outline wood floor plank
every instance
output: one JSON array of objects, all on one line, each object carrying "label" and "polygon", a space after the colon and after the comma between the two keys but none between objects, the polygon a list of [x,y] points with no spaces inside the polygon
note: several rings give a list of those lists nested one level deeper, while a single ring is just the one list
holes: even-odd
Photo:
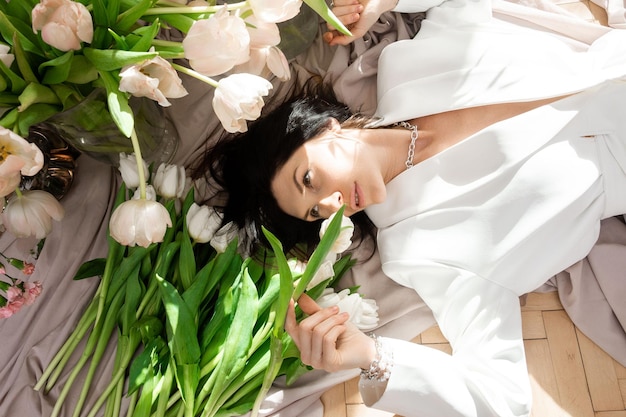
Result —
[{"label": "wood floor plank", "polygon": [[559,299],[556,291],[552,292],[542,293],[530,293],[526,295],[525,303],[522,308],[522,311],[526,311],[541,310],[545,311],[552,310],[562,310],[563,307]]},{"label": "wood floor plank", "polygon": [[328,416],[339,417],[347,417],[346,412],[346,400],[344,388],[344,384],[339,384],[324,393],[321,398],[322,403],[324,407],[324,415]]},{"label": "wood floor plank", "polygon": [[565,414],[558,405],[560,401],[560,396],[552,361],[549,345],[547,339],[536,339],[534,340],[528,340],[524,342],[533,398],[533,404],[531,417],[542,417],[546,416],[557,417],[565,417]]},{"label": "wood floor plank", "polygon": [[564,311],[547,311],[543,313],[545,326],[556,378],[559,389],[560,401],[562,407],[574,417],[593,417],[594,413],[586,382],[586,378],[574,326]]},{"label": "wood floor plank", "polygon": [[606,411],[602,412],[599,412],[595,413],[595,417],[626,417],[626,411]]},{"label": "wood floor plank", "polygon": [[446,339],[441,332],[440,327],[435,325],[426,330],[420,334],[421,338],[420,343],[424,344],[448,343]]},{"label": "wood floor plank", "polygon": [[[394,417],[395,415],[391,413],[367,407],[362,404],[350,404],[346,406],[347,410],[347,417]],[[330,416],[335,417],[331,414],[327,415]]]},{"label": "wood floor plank", "polygon": [[577,330],[578,341],[584,365],[587,382],[593,405],[594,411],[605,411],[618,410],[623,408],[623,402],[614,365],[614,360],[605,352],[581,332]]},{"label": "wood floor plank", "polygon": [[355,377],[345,383],[345,388],[346,404],[358,404],[363,402],[358,387],[359,377]]},{"label": "wood floor plank", "polygon": [[546,339],[545,329],[543,321],[543,316],[541,311],[522,311],[522,333],[524,339]]}]

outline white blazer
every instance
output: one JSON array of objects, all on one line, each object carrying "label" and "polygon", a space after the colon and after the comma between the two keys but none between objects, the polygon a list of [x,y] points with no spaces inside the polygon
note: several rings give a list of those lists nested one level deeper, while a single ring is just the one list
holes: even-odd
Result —
[{"label": "white blazer", "polygon": [[[381,57],[379,69],[379,115],[383,124],[454,109],[494,103],[531,100],[568,94],[574,95],[490,126],[394,178],[387,186],[387,199],[365,211],[379,229],[378,242],[384,273],[401,284],[415,289],[428,305],[453,349],[452,355],[409,342],[387,339],[394,349],[395,365],[386,389],[373,407],[410,417],[495,416],[526,416],[530,413],[531,397],[522,339],[519,295],[534,289],[587,254],[597,238],[600,219],[626,212],[626,82],[619,79],[626,74],[626,33],[616,30],[602,37],[584,53],[556,38],[492,18],[488,1],[451,0],[429,10],[417,38],[388,45]],[[407,5],[421,2],[399,1],[403,11],[419,11]]]}]

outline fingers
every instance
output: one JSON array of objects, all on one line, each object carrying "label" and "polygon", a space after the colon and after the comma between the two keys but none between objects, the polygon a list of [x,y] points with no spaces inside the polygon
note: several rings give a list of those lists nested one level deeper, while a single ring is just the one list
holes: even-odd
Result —
[{"label": "fingers", "polygon": [[344,324],[348,319],[348,314],[344,313],[339,313],[339,309],[335,306],[320,310],[319,312],[305,319],[300,323],[299,340],[301,345],[300,349],[302,362],[314,367],[333,371],[336,365],[332,362],[336,355],[336,342],[338,338],[345,330]]},{"label": "fingers", "polygon": [[[350,27],[357,22],[358,22],[361,16],[360,13],[363,11],[364,7],[358,0],[338,0],[334,2],[333,12],[342,23],[345,26],[351,30]],[[349,37],[340,33],[331,25],[327,23],[328,31],[323,34],[323,40],[332,45],[341,43],[342,44],[347,44],[356,38],[356,36]]]},{"label": "fingers", "polygon": [[340,313],[337,306],[322,309],[308,296],[304,295],[299,299],[298,304],[303,311],[310,315],[297,324],[294,303],[290,302],[285,323],[285,330],[289,333],[300,352],[302,362],[316,368],[334,372],[340,364],[336,361],[339,356],[336,351],[337,340],[346,330],[345,323],[349,318],[348,313]]}]

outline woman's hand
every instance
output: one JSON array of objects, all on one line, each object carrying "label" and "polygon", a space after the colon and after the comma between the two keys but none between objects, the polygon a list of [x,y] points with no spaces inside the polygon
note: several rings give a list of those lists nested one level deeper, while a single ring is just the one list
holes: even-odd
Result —
[{"label": "woman's hand", "polygon": [[353,36],[347,36],[342,34],[328,24],[329,31],[323,34],[324,40],[331,45],[345,45],[363,36],[379,18],[381,14],[394,8],[398,0],[334,0],[332,11],[339,19],[351,32]]},{"label": "woman's hand", "polygon": [[322,309],[312,298],[305,294],[298,299],[298,304],[302,311],[309,316],[297,324],[293,299],[291,302],[286,316],[285,328],[292,338],[300,351],[302,362],[315,368],[333,372],[346,369],[362,368],[367,369],[376,355],[375,342],[350,322],[347,313],[340,313],[337,306]]}]

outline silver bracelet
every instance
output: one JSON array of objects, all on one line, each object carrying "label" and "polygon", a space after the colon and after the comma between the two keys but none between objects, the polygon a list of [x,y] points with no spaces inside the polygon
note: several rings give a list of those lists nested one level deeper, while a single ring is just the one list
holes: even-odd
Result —
[{"label": "silver bracelet", "polygon": [[389,380],[393,366],[393,353],[383,342],[382,338],[371,333],[370,337],[375,340],[376,354],[374,359],[371,363],[368,369],[361,369],[360,378],[367,380],[375,380],[379,382],[385,382]]}]

